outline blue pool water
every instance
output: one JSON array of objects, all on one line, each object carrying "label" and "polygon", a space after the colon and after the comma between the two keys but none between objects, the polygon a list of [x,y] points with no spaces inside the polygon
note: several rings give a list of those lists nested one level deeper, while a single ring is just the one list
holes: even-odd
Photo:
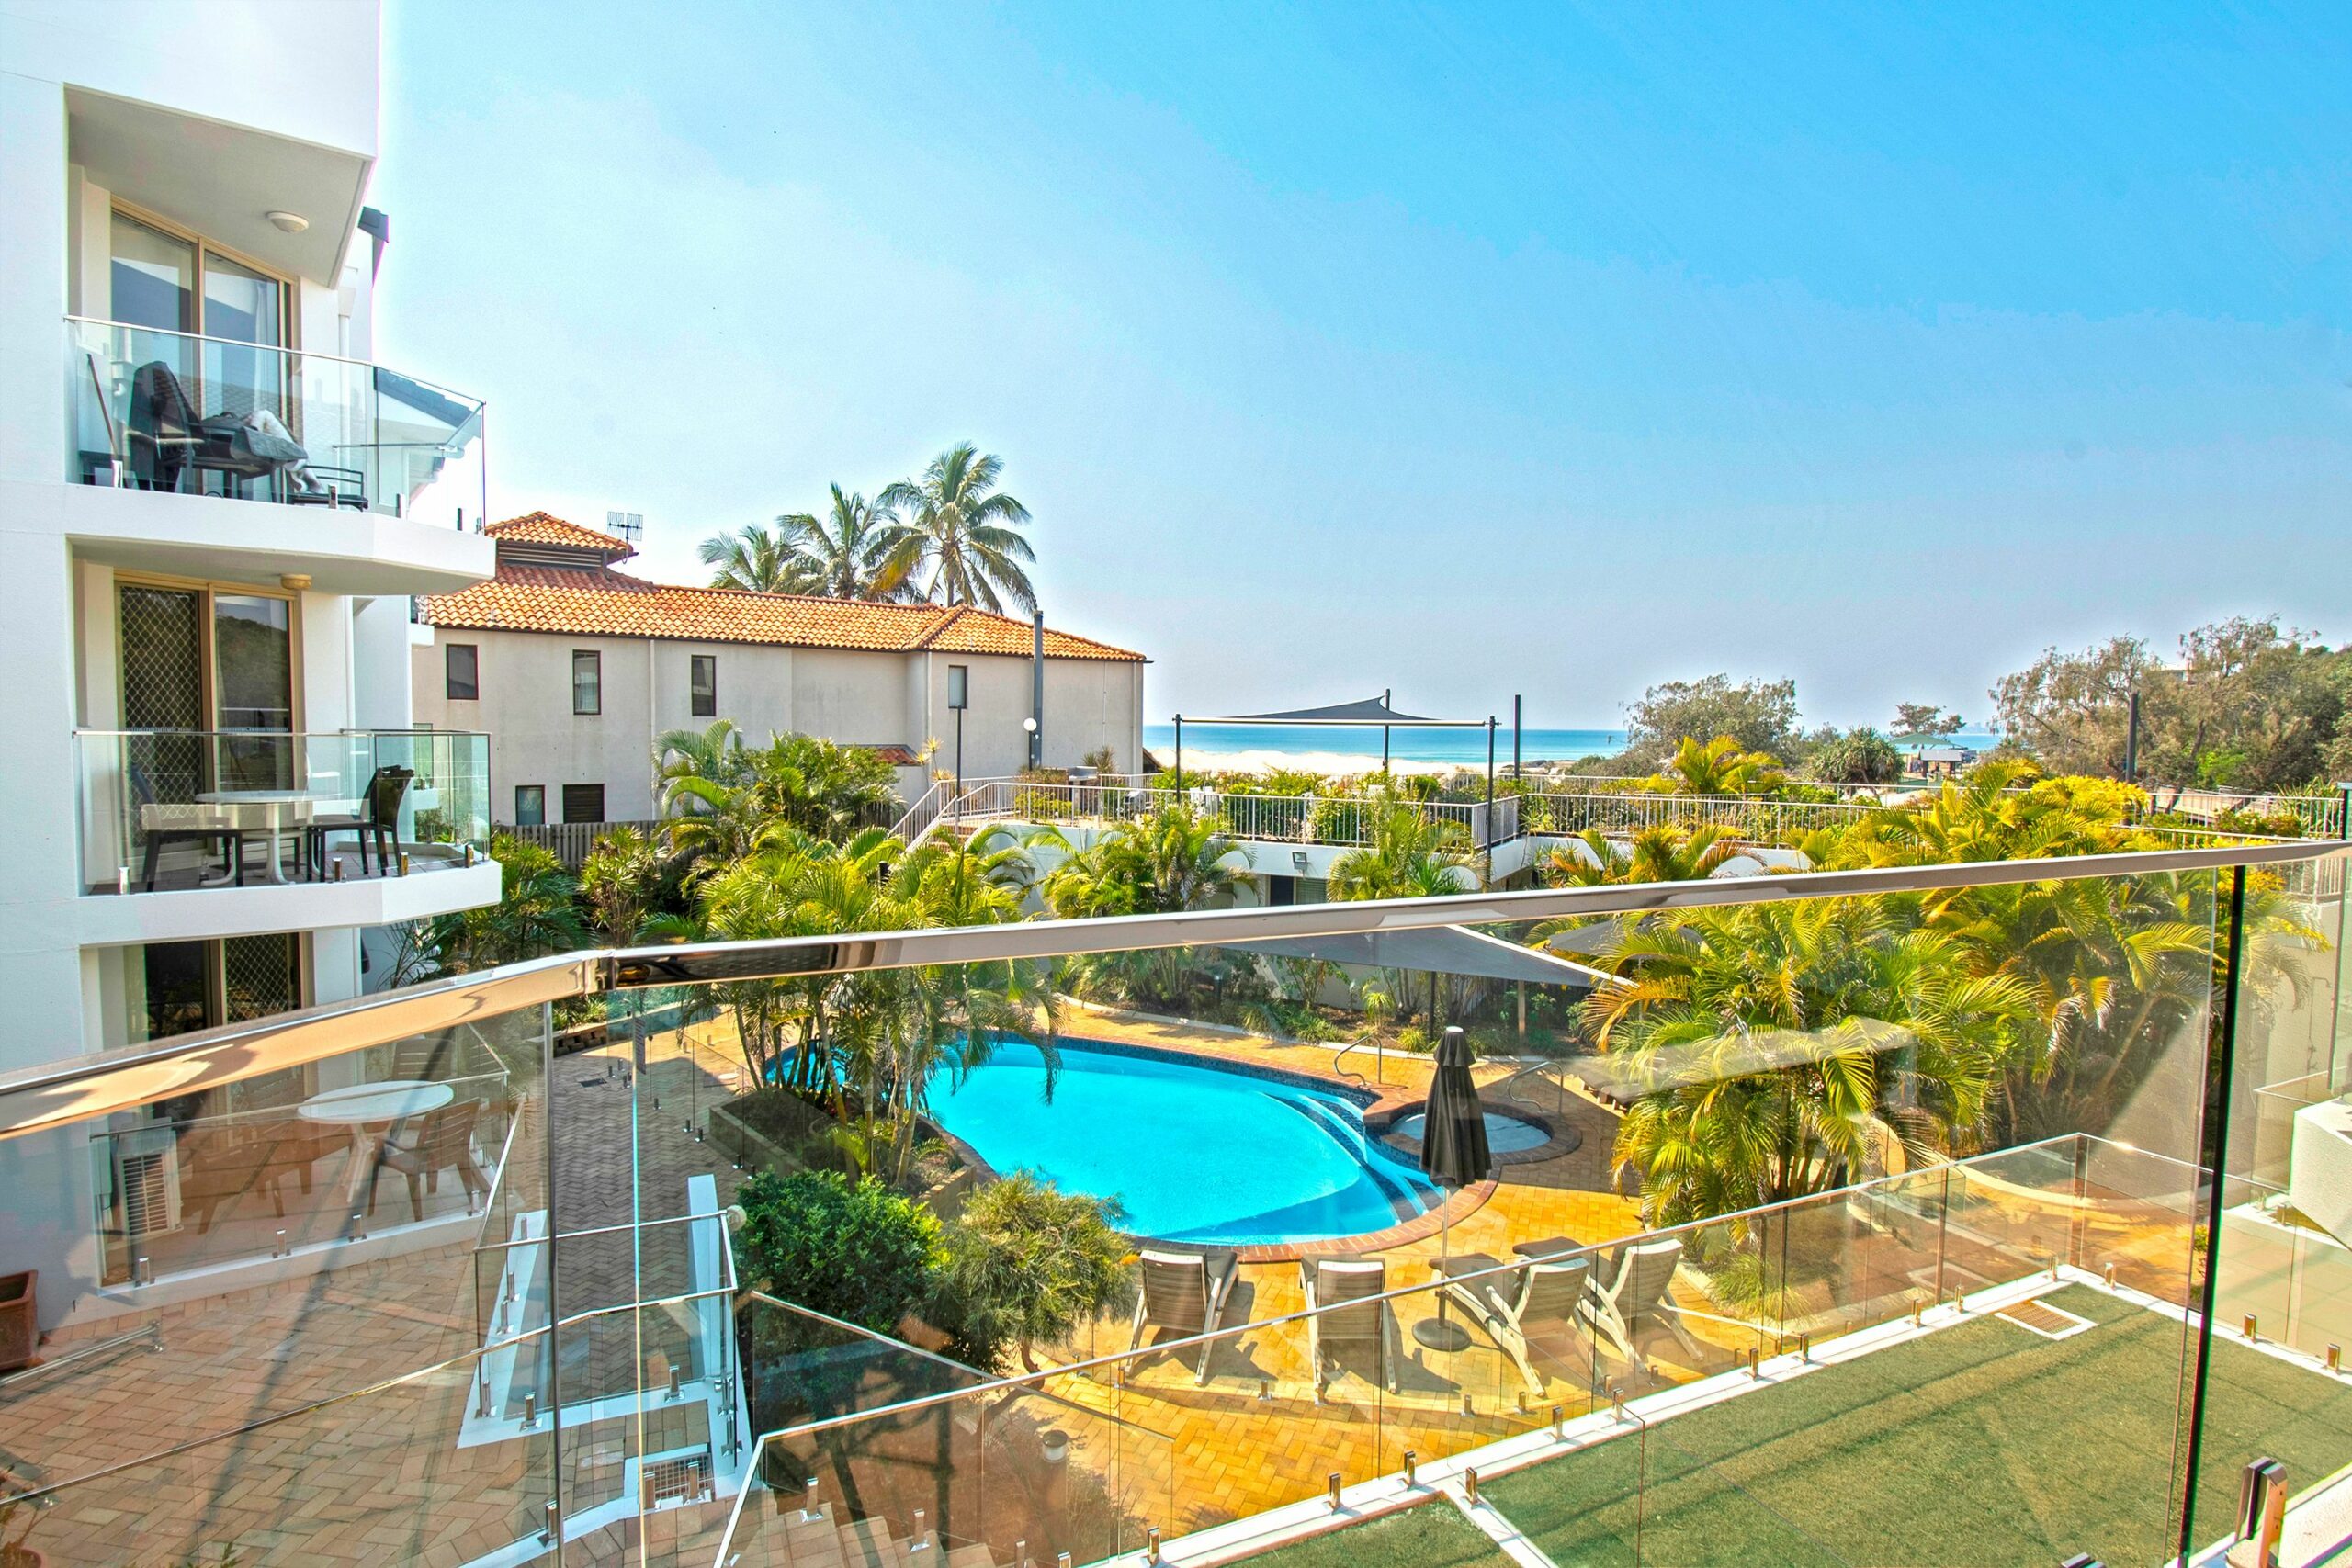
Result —
[{"label": "blue pool water", "polygon": [[1249,1245],[1357,1235],[1384,1228],[1434,1206],[1436,1190],[1416,1168],[1364,1135],[1358,1107],[1342,1096],[1169,1059],[1132,1056],[1062,1044],[1051,1104],[1045,1102],[1043,1057],[1035,1046],[1010,1043],[953,1090],[932,1095],[933,1117],[1000,1171],[1033,1168],[1067,1190],[1117,1197],[1127,1210],[1122,1228],[1140,1235],[1195,1243]]}]

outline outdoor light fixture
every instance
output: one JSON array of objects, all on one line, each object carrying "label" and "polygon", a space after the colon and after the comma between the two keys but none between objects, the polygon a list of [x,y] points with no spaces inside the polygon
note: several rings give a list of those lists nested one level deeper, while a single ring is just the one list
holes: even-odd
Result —
[{"label": "outdoor light fixture", "polygon": [[1033,716],[1023,717],[1023,724],[1024,731],[1033,734],[1038,730],[1038,725],[1036,719]]},{"label": "outdoor light fixture", "polygon": [[1295,871],[1303,875],[1309,869],[1309,855],[1304,851],[1293,851],[1292,860]]},{"label": "outdoor light fixture", "polygon": [[306,231],[310,225],[310,220],[302,216],[287,210],[272,210],[264,214],[269,222],[283,232],[296,234]]},{"label": "outdoor light fixture", "polygon": [[280,576],[280,586],[290,592],[302,592],[310,589],[313,579],[307,573],[288,573]]}]

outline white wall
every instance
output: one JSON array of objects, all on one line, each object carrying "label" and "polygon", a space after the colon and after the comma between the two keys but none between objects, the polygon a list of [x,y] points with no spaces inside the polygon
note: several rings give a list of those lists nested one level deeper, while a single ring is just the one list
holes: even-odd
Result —
[{"label": "white wall", "polygon": [[7,72],[53,84],[68,84],[372,157],[378,143],[379,8],[376,0],[9,0],[0,7],[0,60]]},{"label": "white wall", "polygon": [[[440,627],[412,648],[414,719],[423,725],[491,734],[494,818],[511,822],[516,784],[545,785],[550,820],[560,818],[560,784],[603,783],[609,820],[641,819],[656,815],[650,759],[657,737],[673,729],[703,729],[714,721],[690,713],[690,658],[699,652],[718,659],[718,716],[734,721],[751,745],[779,733],[804,732],[858,745],[940,743],[930,770],[940,773],[954,768],[955,721],[946,703],[948,667],[960,662],[971,667],[970,708],[965,717],[966,776],[975,778],[1015,772],[1025,761],[1031,662],[1025,658],[865,651],[589,637]],[[1107,743],[1130,768],[1140,732],[1138,665],[1130,661],[1047,660],[1047,761],[1069,766]],[[570,654],[577,647],[603,653],[605,712],[594,717],[571,714]],[[451,702],[446,697],[445,647],[469,643],[477,649],[481,700]],[[923,769],[900,769],[899,790],[911,800],[926,785]]]}]

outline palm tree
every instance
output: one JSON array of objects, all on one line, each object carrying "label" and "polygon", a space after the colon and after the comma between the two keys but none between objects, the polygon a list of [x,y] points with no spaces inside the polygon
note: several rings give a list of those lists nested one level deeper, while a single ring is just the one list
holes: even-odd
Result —
[{"label": "palm tree", "polygon": [[1625,932],[1605,963],[1629,983],[1594,990],[1585,1008],[1597,1042],[1643,1094],[1619,1128],[1616,1165],[1643,1172],[1645,1220],[1657,1224],[1723,1214],[1848,1185],[1898,1145],[1916,1157],[1931,1157],[1980,1124],[2000,1072],[2034,1010],[2027,987],[2012,976],[1973,973],[1962,944],[1939,932],[1911,928],[1898,901],[1859,897],[1674,911]]},{"label": "palm tree", "polygon": [[825,520],[805,513],[778,517],[777,526],[798,565],[799,577],[813,585],[802,591],[842,600],[895,600],[913,597],[909,582],[914,562],[900,550],[909,532],[888,504],[867,502],[862,494],[845,494],[838,482],[831,486],[831,508]]},{"label": "palm tree", "polygon": [[908,532],[886,501],[873,502],[835,484],[831,485],[831,505],[825,518],[801,512],[778,515],[771,527],[749,524],[733,535],[705,539],[699,549],[702,561],[716,568],[712,587],[857,600],[891,600],[913,597],[908,582],[918,558]]},{"label": "palm tree", "polygon": [[494,836],[490,850],[501,871],[502,895],[498,904],[434,918],[430,940],[447,968],[461,972],[523,961],[548,953],[588,947],[594,942],[578,914],[574,895],[578,886],[551,851],[505,835]]},{"label": "palm tree", "polygon": [[1018,530],[1031,523],[1030,514],[1018,500],[996,490],[1003,465],[998,456],[982,454],[969,442],[960,443],[933,460],[920,481],[897,481],[881,491],[877,504],[907,518],[890,564],[906,578],[925,568],[931,573],[921,596],[951,605],[973,604],[1000,615],[1007,599],[1024,611],[1035,611],[1037,598],[1023,566],[1035,561],[1034,550]]},{"label": "palm tree", "polygon": [[817,592],[817,580],[808,561],[795,549],[790,530],[780,527],[775,531],[753,523],[732,534],[707,537],[698,548],[702,562],[716,568],[711,587],[786,594]]},{"label": "palm tree", "polygon": [[1474,858],[1460,848],[1465,836],[1460,823],[1436,816],[1419,804],[1383,794],[1369,804],[1369,840],[1335,860],[1329,876],[1329,895],[1334,901],[1442,896],[1468,891],[1476,886]]},{"label": "palm tree", "polygon": [[657,899],[662,870],[662,857],[653,840],[635,828],[622,824],[598,838],[582,863],[580,875],[581,894],[595,918],[603,936],[615,946],[626,946],[636,941]]},{"label": "palm tree", "polygon": [[1701,746],[1693,738],[1684,737],[1667,772],[1652,776],[1647,782],[1648,788],[1663,793],[1741,795],[1769,791],[1786,782],[1778,760],[1766,752],[1742,750],[1736,739],[1724,734]]},{"label": "palm tree", "polygon": [[1740,846],[1729,838],[1727,829],[1711,826],[1686,829],[1669,824],[1656,824],[1635,832],[1627,847],[1621,847],[1599,829],[1591,829],[1555,848],[1541,865],[1546,883],[1555,886],[1704,880],[1741,852]]},{"label": "palm tree", "polygon": [[[1218,818],[1196,811],[1188,804],[1177,800],[1135,820],[1119,823],[1088,847],[1072,853],[1044,880],[1043,895],[1053,913],[1063,919],[1180,911],[1197,908],[1238,885],[1249,874],[1246,863],[1234,863],[1238,847],[1221,832]],[[1038,834],[1038,842],[1053,842],[1046,834]]]},{"label": "palm tree", "polygon": [[1063,1192],[1031,1170],[1016,1170],[971,1196],[949,1236],[946,1274],[957,1300],[988,1321],[990,1339],[1012,1338],[1023,1367],[1035,1372],[1035,1345],[1055,1340],[1108,1311],[1125,1311],[1136,1290],[1124,1263],[1133,1246],[1115,1227],[1125,1216],[1117,1200]]}]

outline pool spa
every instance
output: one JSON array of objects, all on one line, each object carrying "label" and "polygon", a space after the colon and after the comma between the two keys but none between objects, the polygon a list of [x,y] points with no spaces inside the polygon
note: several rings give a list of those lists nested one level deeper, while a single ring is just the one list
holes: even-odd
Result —
[{"label": "pool spa", "polygon": [[931,1115],[999,1172],[1031,1168],[1067,1190],[1118,1199],[1125,1211],[1120,1227],[1137,1235],[1198,1244],[1255,1246],[1354,1235],[1382,1230],[1434,1208],[1441,1192],[1407,1157],[1366,1135],[1359,1103],[1338,1091],[1205,1063],[1065,1041],[1048,1103],[1043,1055],[1033,1044],[1008,1043],[955,1089],[932,1094]]}]

